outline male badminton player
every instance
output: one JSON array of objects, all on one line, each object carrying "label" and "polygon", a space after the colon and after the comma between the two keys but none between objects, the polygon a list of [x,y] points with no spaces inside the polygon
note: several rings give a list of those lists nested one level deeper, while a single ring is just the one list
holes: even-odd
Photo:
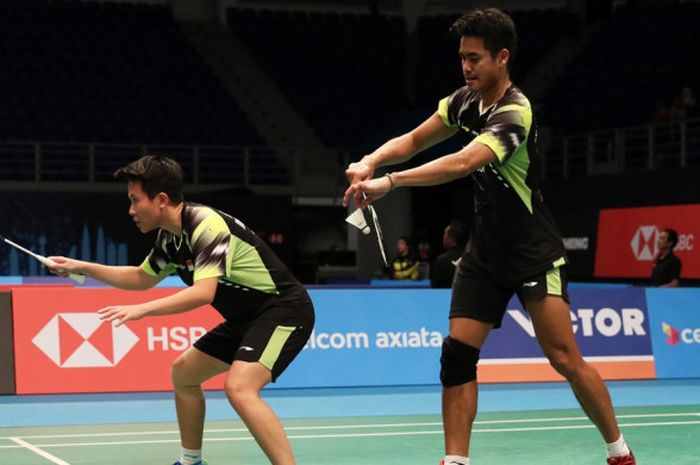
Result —
[{"label": "male badminton player", "polygon": [[213,376],[226,372],[225,391],[230,402],[273,465],[293,465],[296,461],[280,420],[259,395],[261,389],[279,376],[302,349],[310,336],[314,322],[314,310],[307,292],[266,244],[238,219],[209,207],[183,201],[183,183],[181,167],[173,159],[148,155],[116,171],[115,177],[128,182],[129,213],[138,229],[144,233],[158,229],[156,241],[150,253],[140,266],[108,266],[60,257],[51,257],[56,263],[52,271],[81,273],[118,288],[140,290],[150,288],[175,271],[189,287],[167,297],[136,305],[111,306],[99,310],[102,319],[120,324],[147,316],[182,313],[210,303],[224,318],[224,322],[203,336],[175,360],[171,368],[182,448],[181,458],[174,465],[202,465],[202,439],[205,411],[205,402],[201,384]]},{"label": "male badminton player", "polygon": [[[351,163],[346,172],[351,185],[343,196],[346,205],[351,199],[361,208],[397,187],[438,185],[471,175],[475,183],[475,218],[470,240],[456,273],[451,302],[449,335],[443,343],[440,378],[443,385],[443,417],[446,453],[444,465],[468,465],[470,436],[477,409],[477,366],[480,350],[490,331],[500,326],[509,299],[515,292],[529,313],[539,342],[552,366],[567,379],[583,409],[598,429],[607,444],[608,465],[635,465],[635,460],[619,430],[608,391],[596,370],[582,358],[572,330],[566,286],[566,256],[560,233],[551,215],[544,205],[539,188],[540,180],[536,128],[530,103],[523,93],[511,82],[509,72],[516,49],[516,32],[512,19],[501,11],[491,8],[467,12],[451,26],[459,42],[459,54],[466,85],[440,101],[436,112],[411,132],[390,140],[356,163]],[[371,179],[377,167],[396,164],[460,131],[478,134],[466,147],[414,168]]]}]

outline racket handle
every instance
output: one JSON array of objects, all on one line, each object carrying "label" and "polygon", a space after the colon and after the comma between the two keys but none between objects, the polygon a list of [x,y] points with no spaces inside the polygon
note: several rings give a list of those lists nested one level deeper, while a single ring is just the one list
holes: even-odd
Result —
[{"label": "racket handle", "polygon": [[82,274],[69,273],[69,278],[76,282],[78,284],[84,284],[85,280],[86,280],[86,276]]},{"label": "racket handle", "polygon": [[[84,274],[68,273],[68,277],[74,281],[79,284],[84,284],[86,278]],[[57,265],[54,261],[48,258],[38,255],[37,258],[41,263],[48,267]]]}]

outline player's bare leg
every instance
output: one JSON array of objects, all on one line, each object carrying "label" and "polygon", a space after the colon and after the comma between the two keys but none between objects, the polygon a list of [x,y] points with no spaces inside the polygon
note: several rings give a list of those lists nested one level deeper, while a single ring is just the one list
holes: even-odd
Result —
[{"label": "player's bare leg", "polygon": [[273,465],[295,465],[295,459],[289,442],[281,422],[269,406],[260,398],[260,390],[271,381],[271,372],[260,363],[252,362],[234,361],[225,381],[225,391],[229,400]]},{"label": "player's bare leg", "polygon": [[[443,425],[445,437],[445,450],[447,455],[468,456],[472,427],[477,412],[478,390],[478,384],[476,380],[457,386],[443,387],[442,400]],[[457,317],[450,319],[450,337],[476,348],[481,348],[493,325],[466,318]]]},{"label": "player's bare leg", "polygon": [[569,305],[559,296],[547,296],[541,300],[528,302],[526,306],[531,318],[537,338],[544,352],[554,369],[567,379],[584,411],[596,426],[607,443],[615,442],[620,436],[620,432],[614,413],[610,396],[608,390],[597,371],[583,359],[575,339],[571,323]]},{"label": "player's bare leg", "polygon": [[191,346],[175,360],[171,369],[171,373],[175,394],[175,402],[182,447],[196,450],[202,448],[202,441],[205,412],[205,400],[201,385],[206,380],[229,369],[230,365],[206,354]]}]

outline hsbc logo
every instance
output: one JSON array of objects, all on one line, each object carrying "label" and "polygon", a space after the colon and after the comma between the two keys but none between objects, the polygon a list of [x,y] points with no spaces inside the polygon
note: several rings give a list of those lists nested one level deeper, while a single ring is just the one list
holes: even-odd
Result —
[{"label": "hsbc logo", "polygon": [[112,323],[100,320],[99,315],[95,313],[58,313],[46,324],[32,340],[34,344],[59,367],[72,368],[109,367],[116,366],[128,352],[129,352],[140,339],[125,325],[114,327]]},{"label": "hsbc logo", "polygon": [[[660,231],[657,226],[640,226],[636,231],[630,243],[633,254],[638,261],[651,261],[656,257],[658,250],[657,238]],[[683,251],[692,251],[694,248],[694,233],[678,234],[678,242],[674,248],[674,252]]]},{"label": "hsbc logo", "polygon": [[635,258],[639,261],[649,261],[653,260],[657,253],[657,238],[658,230],[657,226],[640,226],[635,233],[630,243]]}]

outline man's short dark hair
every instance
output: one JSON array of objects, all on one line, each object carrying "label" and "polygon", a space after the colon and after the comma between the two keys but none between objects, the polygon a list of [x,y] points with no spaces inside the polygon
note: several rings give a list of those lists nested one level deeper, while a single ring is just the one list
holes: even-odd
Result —
[{"label": "man's short dark hair", "polygon": [[489,8],[485,9],[475,9],[468,12],[463,15],[453,23],[449,30],[459,38],[465,36],[482,38],[484,42],[484,46],[491,54],[494,58],[502,49],[507,49],[510,53],[510,57],[508,63],[509,69],[516,55],[517,41],[517,35],[514,23],[511,17],[507,14],[496,8]]},{"label": "man's short dark hair", "polygon": [[448,225],[447,230],[447,234],[459,245],[463,245],[466,243],[467,235],[467,231],[466,226],[463,222],[459,221],[451,221]]},{"label": "man's short dark hair", "polygon": [[671,249],[675,248],[678,242],[678,233],[675,229],[667,228],[662,231],[666,232],[668,236],[668,240],[672,245],[671,244]]},{"label": "man's short dark hair", "polygon": [[179,203],[183,202],[183,179],[182,170],[179,164],[174,160],[167,157],[155,155],[144,155],[143,157],[127,165],[116,170],[113,178],[124,181],[140,181],[142,189],[147,195],[151,199],[155,198],[160,192],[166,193],[172,202]]}]

